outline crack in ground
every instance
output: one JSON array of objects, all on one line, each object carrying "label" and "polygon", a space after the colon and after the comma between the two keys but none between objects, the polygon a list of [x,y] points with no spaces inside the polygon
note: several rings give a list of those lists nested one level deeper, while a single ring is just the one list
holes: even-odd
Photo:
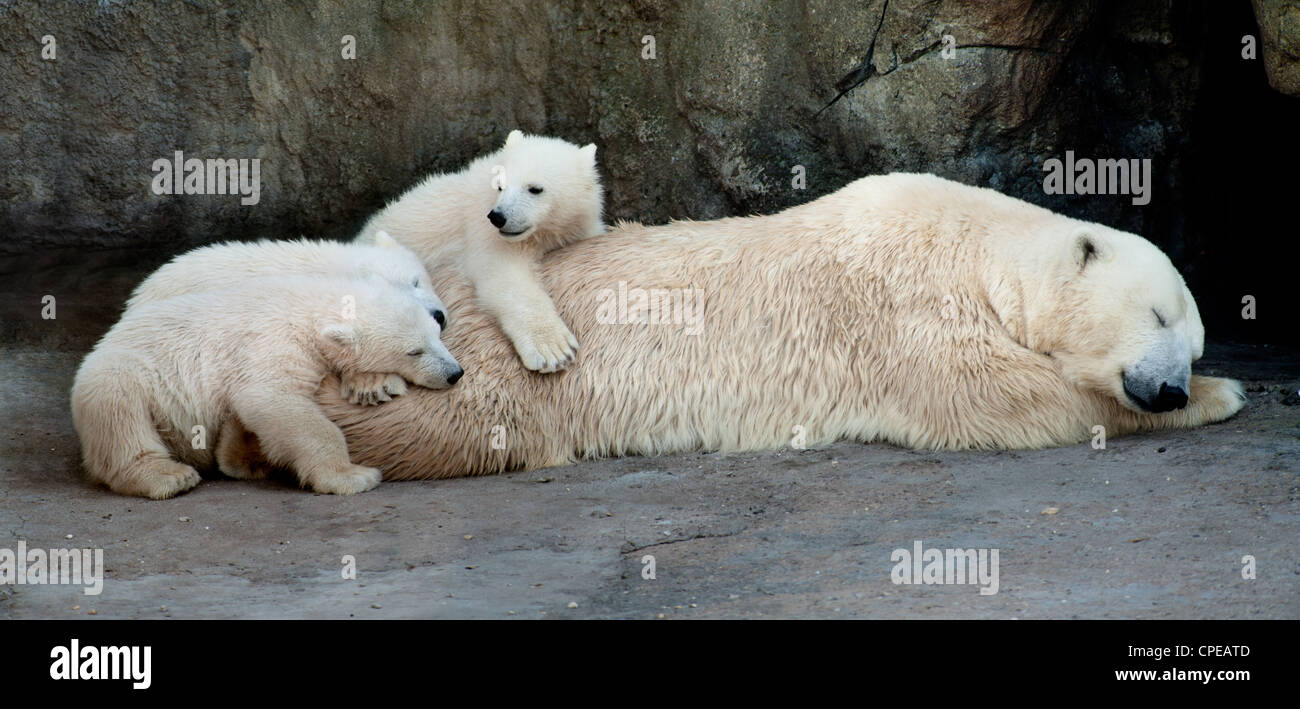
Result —
[{"label": "crack in ground", "polygon": [[[702,532],[691,536],[668,540],[637,546],[631,540],[627,540],[624,548],[620,550],[621,555],[632,554],[646,549],[702,539],[707,539],[724,538],[734,536],[745,530],[742,529],[729,532],[721,533],[710,533]],[[631,548],[627,548],[630,544]]]}]

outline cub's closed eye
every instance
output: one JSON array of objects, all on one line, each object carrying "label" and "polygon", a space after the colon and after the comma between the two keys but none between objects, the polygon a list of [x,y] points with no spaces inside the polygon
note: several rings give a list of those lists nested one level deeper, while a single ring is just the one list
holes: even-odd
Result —
[{"label": "cub's closed eye", "polygon": [[1158,311],[1153,310],[1152,312],[1156,317],[1159,325],[1162,329],[1168,325],[1165,320]]},{"label": "cub's closed eye", "polygon": [[407,353],[408,356],[421,356],[425,354],[425,350],[421,349],[415,349]]},{"label": "cub's closed eye", "polygon": [[412,278],[411,283],[412,287],[419,287],[419,277],[417,276]]},{"label": "cub's closed eye", "polygon": [[540,194],[544,191],[542,187],[538,186],[530,186],[528,189],[529,192],[533,194]]}]

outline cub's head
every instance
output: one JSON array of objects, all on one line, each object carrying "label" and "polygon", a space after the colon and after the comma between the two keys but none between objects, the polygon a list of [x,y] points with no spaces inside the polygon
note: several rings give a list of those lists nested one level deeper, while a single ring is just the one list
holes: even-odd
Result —
[{"label": "cub's head", "polygon": [[1045,298],[1049,303],[1031,330],[1038,331],[1033,347],[1058,359],[1066,376],[1083,386],[1109,394],[1133,411],[1161,413],[1187,405],[1192,363],[1203,355],[1204,329],[1194,299],[1171,262],[1157,247],[1139,236],[1091,224],[1072,230],[1054,264],[1044,267],[1044,273],[1057,273]]},{"label": "cub's head", "polygon": [[556,138],[526,135],[516,129],[510,133],[492,168],[492,187],[497,193],[496,202],[486,217],[502,238],[513,242],[532,237],[542,242],[548,248],[554,248],[602,233],[603,192],[596,164],[596,146],[591,144],[581,147]]},{"label": "cub's head", "polygon": [[447,309],[433,289],[429,273],[415,253],[403,246],[385,231],[378,231],[373,238],[372,244],[365,255],[354,262],[358,271],[363,277],[377,277],[405,289],[410,289],[411,294],[428,312],[443,330],[447,328]]},{"label": "cub's head", "polygon": [[413,384],[435,389],[448,388],[461,378],[463,370],[441,340],[441,328],[424,304],[417,299],[409,285],[404,287],[379,278],[358,279],[351,284],[353,310],[331,319],[320,328],[318,346],[335,371],[341,373],[373,372],[398,374]]}]

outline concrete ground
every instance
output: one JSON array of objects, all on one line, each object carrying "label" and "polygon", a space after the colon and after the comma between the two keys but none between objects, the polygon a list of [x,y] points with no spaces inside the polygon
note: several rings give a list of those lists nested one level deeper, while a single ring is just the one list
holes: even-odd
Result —
[{"label": "concrete ground", "polygon": [[[159,259],[128,251],[83,254],[49,253],[0,263],[0,548],[102,548],[107,569],[102,595],[86,596],[78,586],[0,584],[0,618],[754,618],[1300,618],[1300,352],[1212,342],[1197,371],[1244,379],[1251,400],[1238,418],[1202,429],[1110,439],[1103,451],[1084,445],[1034,452],[932,452],[846,443],[816,450],[613,459],[485,478],[383,484],[375,491],[344,498],[306,493],[281,480],[252,483],[213,478],[179,499],[157,502],[114,495],[83,480],[66,395],[79,360],[112,323],[127,292]],[[999,550],[999,591],[983,596],[974,585],[894,585],[891,552],[919,540],[928,548],[990,548]],[[56,296],[56,319],[41,320],[42,295]],[[356,579],[343,579],[343,557],[355,558]],[[1255,558],[1256,579],[1244,579],[1242,557]],[[642,558],[654,556],[655,579],[644,579]]]}]

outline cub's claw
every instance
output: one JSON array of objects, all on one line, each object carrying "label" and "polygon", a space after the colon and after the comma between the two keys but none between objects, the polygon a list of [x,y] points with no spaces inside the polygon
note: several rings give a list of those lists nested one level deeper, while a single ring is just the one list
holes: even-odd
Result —
[{"label": "cub's claw", "polygon": [[569,330],[561,322],[558,326],[547,331],[533,332],[526,336],[521,343],[516,343],[517,352],[525,367],[530,370],[542,373],[550,373],[562,370],[573,364],[577,357],[578,342]]},{"label": "cub's claw", "polygon": [[389,401],[394,397],[407,393],[407,385],[403,378],[395,374],[374,373],[364,372],[344,376],[341,381],[341,396],[352,404],[375,405]]}]

